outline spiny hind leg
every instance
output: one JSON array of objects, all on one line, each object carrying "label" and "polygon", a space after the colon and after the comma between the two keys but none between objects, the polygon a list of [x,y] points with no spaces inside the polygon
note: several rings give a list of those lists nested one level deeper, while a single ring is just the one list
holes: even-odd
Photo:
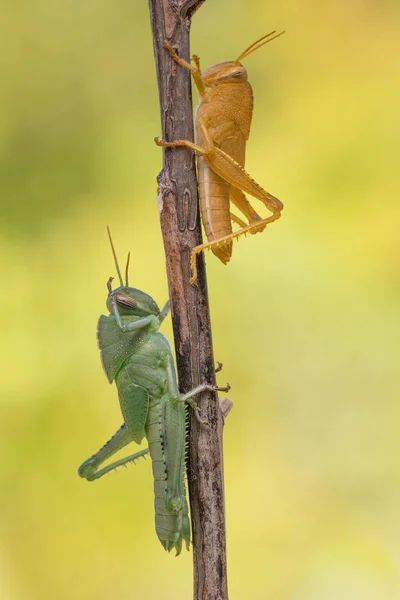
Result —
[{"label": "spiny hind leg", "polygon": [[[281,214],[280,212],[273,214],[269,217],[252,224],[244,227],[228,235],[200,245],[193,248],[191,255],[190,264],[193,275],[190,279],[190,283],[193,284],[197,278],[197,271],[196,258],[197,254],[205,250],[209,250],[215,247],[220,247],[228,243],[232,240],[237,239],[242,235],[245,235],[254,231],[261,231],[266,225],[275,221],[280,218]],[[236,217],[237,221],[235,222],[242,221]]]},{"label": "spiny hind leg", "polygon": [[[135,463],[138,459],[146,456],[149,452],[149,448],[144,449],[125,457],[120,459],[95,472],[91,471],[90,474],[83,474],[79,471],[80,475],[90,481],[98,479],[111,471],[116,469],[129,463]],[[86,464],[84,463],[82,467]]]},{"label": "spiny hind leg", "polygon": [[[230,217],[233,223],[234,223],[238,225],[242,228],[246,228],[247,227],[247,223],[234,214],[230,212]],[[265,225],[259,227],[261,228],[254,231],[250,231],[251,234],[254,234],[260,231],[264,231]],[[254,224],[257,221],[253,221]],[[260,221],[262,220],[260,216]]]},{"label": "spiny hind leg", "polygon": [[247,224],[241,219],[234,214],[232,213],[230,213],[230,217],[233,223],[234,223],[238,225],[243,228],[247,226]]},{"label": "spiny hind leg", "polygon": [[128,429],[124,423],[113,437],[95,454],[84,462],[78,469],[78,475],[90,481],[92,481],[99,478],[110,471],[122,465],[132,462],[148,453],[148,448],[114,462],[102,469],[98,470],[99,465],[119,451],[133,440],[132,434]]},{"label": "spiny hind leg", "polygon": [[280,218],[281,215],[279,211],[267,218],[258,220],[248,225],[241,219],[234,214],[230,213],[231,220],[242,228],[228,235],[200,245],[193,248],[190,259],[190,266],[192,275],[189,281],[193,285],[197,279],[198,274],[197,267],[197,262],[196,258],[199,253],[205,250],[209,250],[215,247],[220,247],[230,243],[233,239],[237,239],[242,235],[246,235],[248,232],[252,234],[263,231],[266,225]]},{"label": "spiny hind leg", "polygon": [[[250,220],[251,230],[254,231],[264,223],[266,219],[261,219],[244,196],[240,192],[245,192],[262,201],[265,205],[274,215],[279,214],[273,221],[279,218],[283,205],[281,201],[265,190],[256,182],[249,175],[237,161],[215,145],[203,120],[199,120],[199,125],[202,135],[204,147],[199,146],[187,140],[176,140],[172,142],[167,142],[156,137],[154,141],[158,146],[169,147],[186,147],[191,149],[196,153],[204,156],[208,163],[211,169],[234,188],[239,189],[239,193],[232,192],[236,199],[231,199]],[[255,220],[257,224],[253,226]]]},{"label": "spiny hind leg", "polygon": [[[204,155],[210,167],[221,177],[233,187],[251,195],[263,202],[268,209],[273,213],[280,213],[283,208],[283,204],[275,197],[264,189],[254,180],[250,176],[238,162],[225,152],[215,145],[203,120],[199,119],[198,123],[201,133],[205,150]],[[254,217],[259,215],[254,211]]]},{"label": "spiny hind leg", "polygon": [[[248,220],[250,225],[254,224],[262,220],[262,218],[253,208],[250,203],[242,192],[237,188],[230,186],[230,199],[235,205],[245,216]],[[232,220],[241,226],[242,228],[248,225],[242,221],[235,216],[231,214]],[[265,225],[257,229],[250,231],[251,234],[255,234],[264,230]]]}]

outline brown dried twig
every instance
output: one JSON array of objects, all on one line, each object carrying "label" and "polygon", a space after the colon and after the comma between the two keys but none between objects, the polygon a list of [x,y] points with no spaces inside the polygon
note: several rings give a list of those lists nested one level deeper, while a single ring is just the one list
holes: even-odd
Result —
[{"label": "brown dried twig", "polygon": [[[200,383],[215,384],[214,362],[204,260],[202,254],[198,259],[198,280],[194,286],[189,285],[190,271],[189,261],[191,249],[202,242],[197,197],[197,185],[193,152],[185,148],[166,148],[163,153],[163,168],[158,177],[158,202],[165,252],[180,390],[184,393]],[[209,423],[209,427],[200,426],[192,414],[190,426],[190,442],[188,475],[192,524],[194,568],[194,600],[228,600],[227,583],[222,444],[223,419],[215,393],[203,392],[199,403],[202,415]],[[151,23],[158,84],[163,138],[167,140],[182,139],[193,140],[193,123],[190,74],[187,70],[176,65],[162,44],[166,38],[184,59],[189,60],[190,18],[204,0],[149,0]]]}]

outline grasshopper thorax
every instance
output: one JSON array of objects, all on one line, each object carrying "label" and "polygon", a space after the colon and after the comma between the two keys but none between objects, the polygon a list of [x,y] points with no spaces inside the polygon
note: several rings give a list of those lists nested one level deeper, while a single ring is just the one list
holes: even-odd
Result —
[{"label": "grasshopper thorax", "polygon": [[160,316],[160,310],[157,304],[151,296],[136,288],[124,286],[121,286],[113,290],[111,288],[111,282],[112,278],[110,278],[107,284],[109,291],[106,304],[110,313],[114,312],[112,309],[113,301],[116,301],[120,315],[143,317],[150,315]]}]

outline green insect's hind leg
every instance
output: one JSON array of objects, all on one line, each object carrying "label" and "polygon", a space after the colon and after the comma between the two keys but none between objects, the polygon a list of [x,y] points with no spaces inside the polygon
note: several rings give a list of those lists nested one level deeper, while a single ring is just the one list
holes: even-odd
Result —
[{"label": "green insect's hind leg", "polygon": [[88,480],[92,481],[99,478],[105,474],[118,467],[134,461],[139,458],[146,455],[149,451],[148,448],[123,458],[108,465],[102,469],[97,470],[99,465],[123,448],[133,440],[132,434],[124,424],[116,433],[98,452],[88,459],[79,467],[78,472],[79,476]]}]

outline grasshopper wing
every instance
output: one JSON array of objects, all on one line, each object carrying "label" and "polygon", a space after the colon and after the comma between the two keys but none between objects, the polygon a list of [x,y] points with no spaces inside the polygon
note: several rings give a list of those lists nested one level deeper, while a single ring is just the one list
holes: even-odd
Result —
[{"label": "grasshopper wing", "polygon": [[[98,322],[97,333],[98,344],[101,354],[102,365],[109,382],[112,383],[123,364],[128,357],[135,353],[141,338],[142,332],[122,332],[117,325],[115,317],[112,315],[107,316],[101,315]],[[122,318],[122,322],[131,322],[132,318],[124,316]]]},{"label": "grasshopper wing", "polygon": [[146,435],[145,426],[147,418],[149,405],[149,395],[147,390],[143,387],[132,383],[124,369],[117,375],[117,386],[121,409],[126,426],[130,431],[135,442],[139,444]]}]

